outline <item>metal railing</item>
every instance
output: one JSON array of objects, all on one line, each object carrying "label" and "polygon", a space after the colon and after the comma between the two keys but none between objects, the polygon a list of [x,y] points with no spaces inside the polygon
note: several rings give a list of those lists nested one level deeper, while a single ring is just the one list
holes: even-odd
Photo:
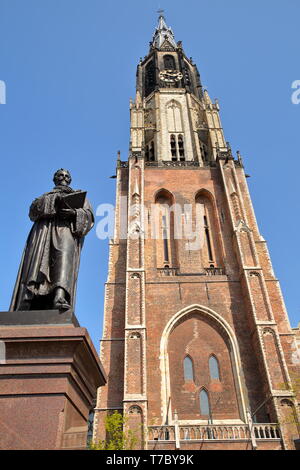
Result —
[{"label": "metal railing", "polygon": [[168,161],[164,160],[166,161],[146,161],[145,164],[146,167],[175,167],[179,168],[194,167],[200,167],[200,163],[196,161]]},{"label": "metal railing", "polygon": [[226,275],[226,273],[224,269],[219,267],[210,267],[204,268],[202,272],[188,273],[181,273],[178,267],[166,267],[162,268],[157,268],[159,275],[164,276],[209,276],[222,275]]}]

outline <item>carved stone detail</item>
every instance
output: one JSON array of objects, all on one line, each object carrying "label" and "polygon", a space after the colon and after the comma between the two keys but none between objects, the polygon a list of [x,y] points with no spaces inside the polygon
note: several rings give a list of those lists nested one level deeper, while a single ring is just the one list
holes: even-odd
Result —
[{"label": "carved stone detail", "polygon": [[132,279],[140,279],[140,277],[141,277],[139,273],[132,273],[130,277]]},{"label": "carved stone detail", "polygon": [[131,406],[128,411],[129,414],[142,414],[142,411],[140,407],[138,406]]},{"label": "carved stone detail", "polygon": [[132,332],[129,336],[130,339],[140,339],[141,337],[140,333],[138,332]]}]

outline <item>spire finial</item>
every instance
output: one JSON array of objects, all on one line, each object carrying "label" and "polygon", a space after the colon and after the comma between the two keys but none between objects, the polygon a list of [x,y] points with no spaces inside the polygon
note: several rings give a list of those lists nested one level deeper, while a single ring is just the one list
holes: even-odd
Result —
[{"label": "spire finial", "polygon": [[160,7],[157,11],[158,15],[159,13],[159,18],[162,17],[164,18],[164,12],[166,12],[162,9]]}]

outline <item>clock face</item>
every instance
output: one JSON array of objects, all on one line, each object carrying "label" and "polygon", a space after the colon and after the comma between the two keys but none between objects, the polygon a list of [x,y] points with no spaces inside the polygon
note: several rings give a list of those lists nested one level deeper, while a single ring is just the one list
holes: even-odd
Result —
[{"label": "clock face", "polygon": [[159,78],[164,82],[168,84],[171,84],[176,82],[182,79],[183,77],[182,73],[178,71],[171,69],[167,70],[162,70],[159,74]]}]

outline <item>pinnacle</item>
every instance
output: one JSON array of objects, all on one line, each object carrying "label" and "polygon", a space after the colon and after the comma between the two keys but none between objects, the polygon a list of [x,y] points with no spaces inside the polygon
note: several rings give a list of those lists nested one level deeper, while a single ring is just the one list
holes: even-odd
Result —
[{"label": "pinnacle", "polygon": [[207,105],[211,105],[212,103],[212,102],[207,90],[204,90],[204,100]]}]

